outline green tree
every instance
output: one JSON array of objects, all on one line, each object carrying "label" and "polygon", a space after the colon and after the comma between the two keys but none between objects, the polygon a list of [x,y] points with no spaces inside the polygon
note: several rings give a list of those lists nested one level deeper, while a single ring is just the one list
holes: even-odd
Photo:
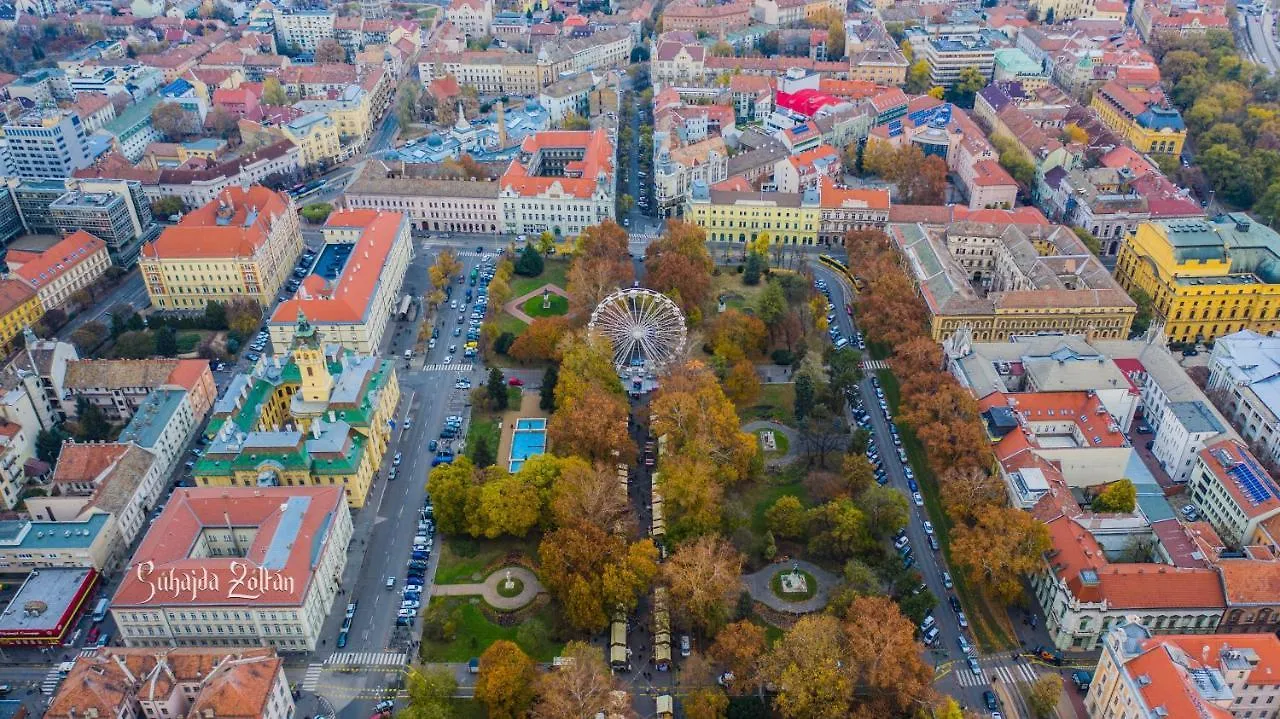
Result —
[{"label": "green tree", "polygon": [[544,373],[540,389],[540,396],[539,407],[544,411],[552,412],[555,408],[555,388],[558,381],[558,365],[553,364],[548,366]]},{"label": "green tree", "polygon": [[808,517],[802,504],[797,497],[790,495],[781,496],[766,510],[765,517],[766,527],[777,536],[785,538],[799,538],[804,535],[808,521]]},{"label": "green tree", "polygon": [[1101,254],[1101,244],[1098,238],[1095,236],[1084,227],[1074,227],[1073,231],[1090,252],[1096,256]]},{"label": "green tree", "polygon": [[288,98],[279,79],[274,76],[269,76],[263,81],[262,103],[270,105],[282,106],[288,104]]},{"label": "green tree", "polygon": [[870,546],[871,538],[864,515],[850,499],[838,499],[810,510],[808,531],[810,551],[817,555],[837,559],[847,559]]},{"label": "green tree", "polygon": [[175,357],[178,353],[178,349],[176,333],[173,328],[166,325],[159,328],[155,333],[155,353],[163,357]]},{"label": "green tree", "polygon": [[227,329],[227,319],[226,308],[224,304],[218,301],[209,301],[206,305],[204,312],[204,325],[206,329],[215,330],[223,330]]},{"label": "green tree", "polygon": [[449,719],[453,718],[452,698],[457,688],[457,683],[451,671],[444,669],[430,669],[423,671],[411,669],[407,675],[408,705],[398,711],[396,715],[397,719]]},{"label": "green tree", "polygon": [[522,251],[514,266],[514,272],[519,275],[529,277],[535,277],[541,275],[544,270],[544,261],[542,256],[532,243],[527,243]]},{"label": "green tree", "polygon": [[761,255],[755,252],[751,252],[747,255],[743,277],[743,282],[745,285],[752,286],[759,284],[763,272],[767,265],[767,263]]},{"label": "green tree", "polygon": [[1126,478],[1110,484],[1093,499],[1092,508],[1095,512],[1106,513],[1130,513],[1134,511],[1136,504],[1136,488],[1132,481]]},{"label": "green tree", "polygon": [[77,427],[76,437],[81,441],[104,441],[109,438],[112,428],[103,410],[96,404],[90,402],[83,396],[77,399],[76,407],[77,411]]},{"label": "green tree", "polygon": [[488,375],[486,391],[489,400],[495,410],[502,411],[508,409],[509,398],[505,378],[501,370],[496,367],[491,367]]},{"label": "green tree", "polygon": [[797,421],[801,421],[810,414],[814,406],[816,394],[813,379],[807,374],[802,373],[795,380],[794,416]]},{"label": "green tree", "polygon": [[987,79],[978,68],[970,66],[961,70],[957,81],[946,94],[948,100],[964,108],[972,108],[976,93],[984,88],[988,83]]},{"label": "green tree", "polygon": [[127,359],[143,359],[148,358],[156,354],[156,344],[154,335],[150,332],[129,330],[122,333],[117,339],[113,350],[116,357]]},{"label": "green tree", "polygon": [[183,201],[178,197],[169,195],[156,199],[151,204],[153,215],[161,219],[165,219],[169,217],[183,212],[185,208]]},{"label": "green tree", "polygon": [[476,467],[483,468],[492,466],[496,460],[496,452],[488,435],[477,435],[471,447],[470,457],[472,462]]},{"label": "green tree", "polygon": [[304,219],[313,224],[319,224],[324,222],[333,211],[334,207],[329,203],[321,202],[311,203],[303,207],[300,214]]},{"label": "green tree", "polygon": [[36,450],[37,458],[51,465],[55,465],[62,449],[66,436],[59,428],[55,427],[47,430],[40,430],[37,435],[36,442]]},{"label": "green tree", "polygon": [[590,129],[590,121],[582,116],[575,113],[570,113],[564,119],[562,123],[562,129],[567,130],[576,130],[578,131]]},{"label": "green tree", "polygon": [[1128,292],[1137,306],[1137,310],[1131,325],[1131,335],[1137,336],[1145,333],[1149,328],[1153,318],[1154,310],[1154,303],[1150,294],[1140,287],[1134,287]]}]

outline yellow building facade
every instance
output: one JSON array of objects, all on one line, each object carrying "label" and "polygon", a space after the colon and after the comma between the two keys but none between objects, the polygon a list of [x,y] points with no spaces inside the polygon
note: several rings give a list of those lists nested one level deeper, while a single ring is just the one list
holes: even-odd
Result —
[{"label": "yellow building facade", "polygon": [[185,216],[178,225],[167,228],[158,239],[142,248],[139,264],[153,306],[166,310],[203,310],[209,301],[227,303],[236,299],[252,299],[264,307],[269,306],[287,279],[296,259],[302,251],[303,243],[297,214],[291,201],[285,195],[254,185],[247,190],[237,187],[227,188],[213,201]]},{"label": "yellow building facade", "polygon": [[11,278],[0,280],[0,352],[7,354],[14,349],[15,339],[26,328],[34,325],[43,317],[45,310],[35,290],[22,281]]},{"label": "yellow building facade", "polygon": [[310,113],[280,127],[284,135],[300,147],[303,166],[311,167],[318,164],[335,162],[342,152],[338,124],[328,115],[316,112]]},{"label": "yellow building facade", "polygon": [[321,335],[303,316],[299,321],[289,358],[263,357],[253,374],[236,377],[216,406],[206,436],[212,441],[193,471],[197,486],[342,486],[350,508],[362,507],[386,457],[391,432],[390,425],[401,395],[393,362],[347,351],[336,345],[323,343]]},{"label": "yellow building facade", "polygon": [[755,192],[742,188],[729,189],[725,187],[736,182],[732,180],[709,190],[705,185],[695,184],[685,215],[685,220],[704,229],[708,241],[747,243],[766,232],[776,244],[809,245],[817,244],[821,222],[821,206],[817,189],[799,193]]},{"label": "yellow building facade", "polygon": [[1119,134],[1134,148],[1140,152],[1150,154],[1180,156],[1187,136],[1185,124],[1177,109],[1155,102],[1150,92],[1129,89],[1114,80],[1095,90],[1090,106],[1107,126]]},{"label": "yellow building facade", "polygon": [[1264,333],[1280,330],[1280,235],[1240,213],[1209,220],[1173,220],[1143,223],[1121,246],[1115,270],[1116,278],[1129,293],[1141,290],[1151,297],[1155,319],[1163,323],[1167,340],[1188,343],[1210,341],[1244,328]]}]

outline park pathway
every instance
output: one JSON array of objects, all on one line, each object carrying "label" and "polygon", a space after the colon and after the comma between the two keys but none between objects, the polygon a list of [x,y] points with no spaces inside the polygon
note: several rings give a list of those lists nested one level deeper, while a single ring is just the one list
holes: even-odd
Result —
[{"label": "park pathway", "polygon": [[566,291],[557,285],[553,284],[546,284],[508,302],[504,307],[505,311],[509,313],[527,324],[531,324],[534,318],[525,313],[522,308],[524,303],[530,299],[536,297],[540,297],[543,291],[546,290],[553,294],[567,298],[569,297]]},{"label": "park pathway", "polygon": [[[490,605],[496,609],[504,611],[511,611],[521,608],[530,603],[537,594],[545,590],[533,572],[523,567],[511,567],[496,570],[481,583],[449,584],[435,584],[432,589],[432,594],[438,596],[464,596],[479,595]],[[503,597],[498,591],[499,584],[506,581],[508,570],[512,579],[522,582],[522,591],[514,597]]]},{"label": "park pathway", "polygon": [[772,458],[766,462],[766,466],[777,467],[788,464],[798,456],[799,435],[797,431],[787,425],[771,420],[756,420],[742,425],[742,430],[753,434],[761,430],[770,430],[785,435],[788,441],[788,447],[786,453]]},{"label": "park pathway", "polygon": [[[792,614],[804,614],[819,611],[827,605],[831,589],[839,583],[839,577],[806,560],[792,560],[773,563],[754,573],[742,576],[742,583],[752,598],[777,611]],[[787,601],[775,594],[771,587],[771,580],[776,573],[790,571],[793,564],[813,577],[818,582],[814,595],[808,599],[801,601]]]}]

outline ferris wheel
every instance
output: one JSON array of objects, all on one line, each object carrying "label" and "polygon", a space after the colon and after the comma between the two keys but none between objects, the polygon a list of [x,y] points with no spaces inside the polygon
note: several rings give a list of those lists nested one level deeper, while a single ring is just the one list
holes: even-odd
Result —
[{"label": "ferris wheel", "polygon": [[607,296],[592,313],[588,326],[589,332],[609,339],[612,344],[614,364],[621,371],[630,368],[656,369],[672,361],[683,351],[687,336],[685,319],[680,309],[669,297],[645,288],[634,287],[618,290]]}]

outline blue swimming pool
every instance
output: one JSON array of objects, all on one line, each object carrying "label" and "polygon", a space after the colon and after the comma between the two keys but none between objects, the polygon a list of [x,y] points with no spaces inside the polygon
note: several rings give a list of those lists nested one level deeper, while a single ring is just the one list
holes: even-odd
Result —
[{"label": "blue swimming pool", "polygon": [[517,472],[529,457],[544,453],[546,449],[546,418],[521,418],[516,420],[513,431],[511,448],[509,460],[509,472]]}]

